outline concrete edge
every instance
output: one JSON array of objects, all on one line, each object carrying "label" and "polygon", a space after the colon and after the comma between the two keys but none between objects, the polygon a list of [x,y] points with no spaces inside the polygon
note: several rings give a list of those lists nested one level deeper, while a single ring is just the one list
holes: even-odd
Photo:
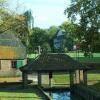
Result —
[{"label": "concrete edge", "polygon": [[51,100],[50,96],[47,95],[41,87],[37,86],[38,89],[43,95],[46,99],[47,100]]}]

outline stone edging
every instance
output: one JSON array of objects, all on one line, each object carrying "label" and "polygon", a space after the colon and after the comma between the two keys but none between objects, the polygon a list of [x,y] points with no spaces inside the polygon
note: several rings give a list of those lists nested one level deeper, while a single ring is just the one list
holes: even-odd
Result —
[{"label": "stone edging", "polygon": [[41,87],[37,86],[38,89],[43,95],[46,99],[47,100],[51,100],[51,98],[45,93]]}]

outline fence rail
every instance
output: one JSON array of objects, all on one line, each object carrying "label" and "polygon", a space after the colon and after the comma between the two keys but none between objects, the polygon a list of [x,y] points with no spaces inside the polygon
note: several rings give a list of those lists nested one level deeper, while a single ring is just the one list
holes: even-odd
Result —
[{"label": "fence rail", "polygon": [[72,92],[76,93],[77,94],[86,100],[100,100],[100,93],[97,92],[87,86],[81,85],[74,85],[72,88]]}]

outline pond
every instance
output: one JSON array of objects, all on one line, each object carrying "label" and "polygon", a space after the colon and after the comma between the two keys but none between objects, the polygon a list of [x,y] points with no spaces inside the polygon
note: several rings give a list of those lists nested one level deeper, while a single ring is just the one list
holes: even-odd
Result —
[{"label": "pond", "polygon": [[73,94],[69,91],[63,90],[59,90],[55,91],[46,91],[46,92],[52,99],[53,100],[83,100],[83,99]]}]

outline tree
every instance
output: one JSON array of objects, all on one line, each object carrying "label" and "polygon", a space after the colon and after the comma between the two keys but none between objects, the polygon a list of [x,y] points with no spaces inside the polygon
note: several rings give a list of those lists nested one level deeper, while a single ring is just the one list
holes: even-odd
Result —
[{"label": "tree", "polygon": [[75,36],[74,31],[75,33],[75,25],[70,21],[67,21],[63,22],[60,26],[60,28],[65,30],[65,34],[70,36],[74,38]]},{"label": "tree", "polygon": [[25,18],[23,15],[24,14],[18,14],[14,15],[11,13],[6,13],[4,17],[2,18],[2,22],[0,24],[1,24],[0,27],[0,33],[2,33],[9,30],[14,31],[18,37],[18,38],[22,39],[21,40],[24,44],[25,45],[26,45],[27,35],[26,34],[28,33],[28,29],[26,25]]},{"label": "tree", "polygon": [[[92,49],[93,50],[95,42],[95,35],[99,35],[97,36],[100,37],[100,31],[99,33],[100,27],[100,17],[99,19],[100,15],[100,0],[72,0],[72,5],[71,3],[70,7],[65,10],[65,14],[69,13],[68,14],[68,18],[72,20],[74,24],[75,22],[78,18],[80,18],[79,23],[77,25],[76,29],[78,36],[79,41],[82,42],[83,40],[86,41],[85,44],[87,48],[89,44],[90,45]],[[80,17],[77,17],[78,16]]]},{"label": "tree", "polygon": [[18,37],[19,38],[20,38],[24,45],[27,46],[28,49],[28,45],[27,40],[29,41],[29,37],[31,29],[29,25],[25,24],[27,23],[27,20],[24,14],[13,13],[8,11],[7,11],[5,12],[1,15],[1,19],[0,22],[1,20],[0,25],[0,33],[2,33],[9,30],[12,31],[14,31]]},{"label": "tree", "polygon": [[0,0],[0,34],[1,32],[1,27],[3,24],[3,20],[2,20],[8,13],[7,14],[6,4],[6,0]]},{"label": "tree", "polygon": [[58,27],[56,26],[52,26],[47,30],[48,38],[48,42],[50,46],[51,50],[52,53],[54,50],[54,45],[53,40],[52,40],[58,29]]},{"label": "tree", "polygon": [[34,18],[33,18],[31,10],[27,10],[27,12],[26,10],[24,14],[23,14],[25,18],[25,25],[27,28],[27,33],[26,34],[27,38],[26,42],[27,40],[26,44],[28,48],[29,42],[30,39],[29,38],[32,33],[31,31],[34,25],[33,26],[34,22]]},{"label": "tree", "polygon": [[[46,48],[49,48],[49,46],[48,46],[49,44],[48,44],[48,36],[45,30],[39,28],[41,28],[35,27],[32,29],[32,35],[30,36],[30,51],[32,51],[33,52],[35,48],[37,48],[38,46],[41,46],[42,49],[43,51],[45,49],[45,46]],[[47,46],[47,47],[46,46]]]},{"label": "tree", "polygon": [[27,52],[29,47],[30,47],[29,42],[30,44],[30,37],[32,32],[31,31],[33,27],[33,18],[32,14],[30,10],[28,10],[22,13],[18,13],[17,11],[12,11],[8,8],[5,7],[9,5],[7,4],[6,6],[6,1],[9,1],[7,0],[0,0],[0,33],[2,33],[6,31],[14,31],[14,32],[17,36],[27,48]]},{"label": "tree", "polygon": [[6,8],[5,9],[6,5],[6,1],[8,0],[0,0],[0,17],[2,17],[3,13],[4,13]]}]

